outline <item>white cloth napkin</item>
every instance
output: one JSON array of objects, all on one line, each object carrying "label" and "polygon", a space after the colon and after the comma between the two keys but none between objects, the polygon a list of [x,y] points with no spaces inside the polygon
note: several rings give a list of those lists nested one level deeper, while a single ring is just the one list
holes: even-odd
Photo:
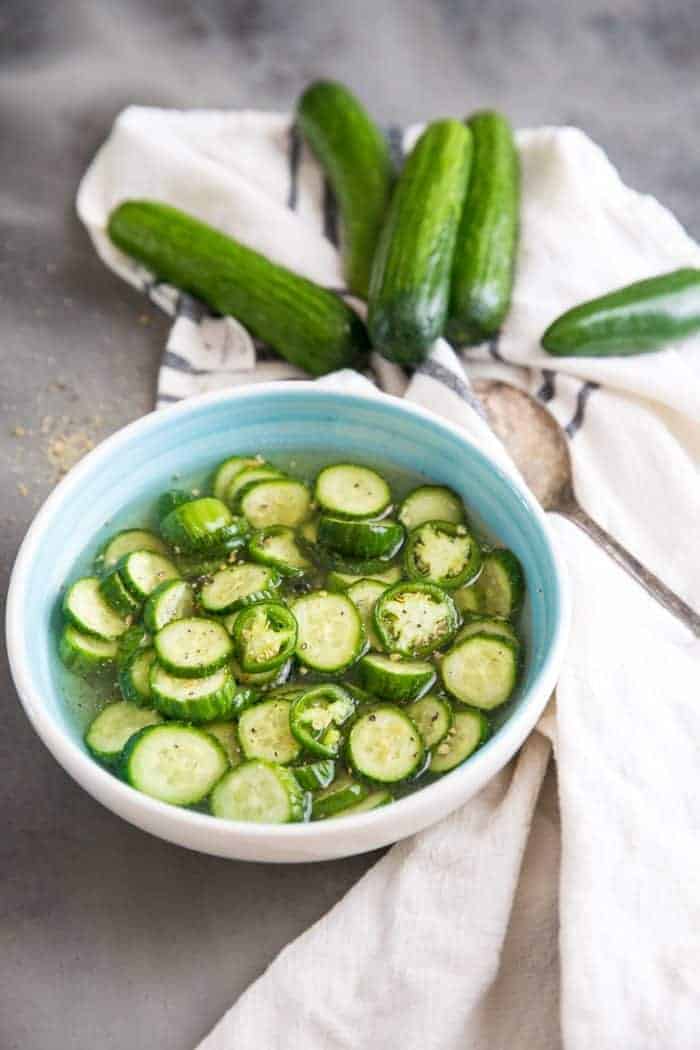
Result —
[{"label": "white cloth napkin", "polygon": [[[331,912],[285,949],[204,1040],[199,1050],[455,1050],[466,1047],[517,1050],[695,1050],[700,1044],[700,645],[571,524],[552,516],[572,577],[575,605],[571,646],[554,702],[517,758],[481,794],[444,822],[391,849]],[[700,338],[655,355],[613,360],[552,359],[539,349],[539,334],[562,309],[624,283],[683,265],[700,265],[700,250],[663,206],[626,188],[600,149],[575,128],[543,128],[518,134],[523,172],[522,236],[513,306],[499,341],[457,355],[442,341],[410,381],[395,367],[374,359],[374,381],[459,422],[492,450],[497,443],[474,409],[467,376],[495,374],[538,395],[570,434],[578,494],[589,512],[696,608],[700,606],[700,562],[695,541],[700,531]],[[181,207],[328,287],[343,288],[332,199],[313,159],[284,116],[260,113],[176,112],[132,107],[122,114],[80,185],[77,208],[104,262],[176,316],[159,376],[159,405],[221,386],[301,375],[254,342],[234,319],[211,319],[197,302],[155,282],[111,246],[104,233],[108,210],[127,197],[157,198]],[[346,385],[365,381],[345,371],[322,381]],[[552,744],[556,760],[558,804],[547,768]],[[417,130],[393,138],[407,149]]]}]

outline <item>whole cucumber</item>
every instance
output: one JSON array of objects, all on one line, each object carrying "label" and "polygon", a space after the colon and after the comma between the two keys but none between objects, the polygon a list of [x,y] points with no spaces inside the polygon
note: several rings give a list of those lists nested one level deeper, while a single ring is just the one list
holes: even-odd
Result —
[{"label": "whole cucumber", "polygon": [[598,298],[582,303],[563,314],[551,324],[542,337],[542,347],[551,354],[558,356],[625,356],[661,350],[667,342],[683,338],[700,329],[700,269],[685,268],[636,282]]},{"label": "whole cucumber", "polygon": [[503,116],[495,112],[485,111],[474,114],[468,122],[473,142],[473,156],[467,196],[458,232],[453,267],[447,337],[459,344],[479,343],[493,336],[501,327],[509,308],[514,280],[519,220],[519,161],[511,126]]},{"label": "whole cucumber", "polygon": [[390,197],[394,175],[388,144],[379,129],[353,94],[341,84],[330,81],[316,81],[304,91],[297,105],[297,123],[325,172],[338,202],[341,216],[345,276],[349,290],[363,298],[367,296],[370,271],[376,245]]},{"label": "whole cucumber", "polygon": [[360,367],[368,349],[368,336],[362,320],[337,296],[279,265],[215,229],[168,205],[151,201],[126,201],[111,213],[108,225],[109,236],[118,247],[141,262],[158,277],[199,298],[219,313],[236,318],[255,336],[268,344],[290,362],[316,376],[344,367]]},{"label": "whole cucumber", "polygon": [[384,224],[373,262],[368,305],[368,325],[373,345],[386,358],[404,364],[421,363],[432,344],[442,333],[448,309],[451,272],[458,226],[466,193],[471,156],[471,132],[457,120],[442,120],[429,125],[418,140],[408,158],[396,186]]}]

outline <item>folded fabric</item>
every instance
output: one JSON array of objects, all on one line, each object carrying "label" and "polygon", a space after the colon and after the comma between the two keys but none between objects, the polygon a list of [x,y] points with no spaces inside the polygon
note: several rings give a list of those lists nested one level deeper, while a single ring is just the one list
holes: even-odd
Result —
[{"label": "folded fabric", "polygon": [[[700,1032],[700,805],[696,788],[700,731],[697,642],[570,524],[553,516],[551,521],[569,564],[575,600],[572,640],[555,699],[521,753],[482,793],[440,824],[391,849],[332,911],[284,951],[214,1028],[199,1050],[395,1050],[455,1050],[467,1047],[518,1050],[695,1050]],[[700,338],[649,356],[605,360],[549,358],[538,346],[542,330],[564,309],[619,285],[683,265],[700,265],[700,250],[663,206],[626,188],[600,149],[575,128],[547,128],[519,133],[523,191],[521,243],[512,311],[498,341],[457,354],[442,340],[412,377],[374,356],[371,377],[383,390],[408,397],[464,426],[476,441],[505,457],[478,411],[467,377],[493,375],[522,387],[544,401],[570,436],[578,496],[589,512],[696,608],[700,606],[700,575],[694,540],[700,529]],[[229,318],[213,318],[193,299],[159,283],[111,246],[104,229],[110,209],[125,198],[156,198],[180,207],[326,286],[342,291],[336,216],[322,174],[285,115],[256,113],[176,112],[132,107],[123,113],[81,183],[77,208],[104,262],[176,317],[159,374],[159,405],[223,386],[301,376]],[[368,381],[344,371],[322,381],[346,387]],[[554,744],[558,799],[548,762]],[[403,137],[404,150],[416,136],[412,128]]]}]

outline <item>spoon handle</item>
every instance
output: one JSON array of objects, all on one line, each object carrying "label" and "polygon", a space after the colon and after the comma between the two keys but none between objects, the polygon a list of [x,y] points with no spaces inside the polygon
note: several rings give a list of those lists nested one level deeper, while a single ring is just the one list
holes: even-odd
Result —
[{"label": "spoon handle", "polygon": [[571,503],[561,512],[584,531],[659,602],[690,629],[696,636],[700,637],[700,615],[685,602],[588,515],[578,503]]}]

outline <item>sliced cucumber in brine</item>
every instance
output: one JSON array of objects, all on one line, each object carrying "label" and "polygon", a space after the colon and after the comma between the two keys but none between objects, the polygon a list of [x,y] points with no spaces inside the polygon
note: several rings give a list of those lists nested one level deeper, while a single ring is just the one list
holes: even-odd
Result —
[{"label": "sliced cucumber in brine", "polygon": [[476,616],[465,623],[460,629],[455,638],[455,644],[472,635],[482,633],[496,635],[517,643],[518,638],[514,629],[507,619],[499,617],[486,617]]},{"label": "sliced cucumber in brine", "polygon": [[228,667],[224,666],[210,674],[195,678],[175,677],[157,662],[153,662],[149,675],[150,700],[154,707],[171,718],[195,722],[206,722],[233,716],[237,689],[236,682]]},{"label": "sliced cucumber in brine", "polygon": [[398,522],[388,519],[378,520],[350,520],[329,515],[322,515],[319,521],[318,540],[327,547],[347,557],[360,559],[375,558],[392,558],[397,554],[403,544],[405,534],[403,526]]},{"label": "sliced cucumber in brine", "polygon": [[212,489],[214,497],[225,502],[228,489],[231,483],[243,470],[264,464],[262,457],[232,456],[223,461],[216,469],[211,480]]},{"label": "sliced cucumber in brine", "polygon": [[299,481],[281,478],[276,480],[261,481],[256,483],[242,493],[240,500],[240,510],[253,528],[262,529],[277,525],[282,525],[295,528],[301,525],[309,516],[311,509],[311,496],[308,487]]},{"label": "sliced cucumber in brine", "polygon": [[95,567],[98,572],[106,572],[115,567],[124,556],[136,550],[150,550],[164,555],[168,555],[168,548],[161,538],[149,530],[139,529],[125,529],[114,535],[103,547],[96,557]]},{"label": "sliced cucumber in brine", "polygon": [[440,774],[447,773],[462,763],[488,738],[490,731],[488,721],[480,711],[457,710],[454,714],[454,721],[446,736],[435,748],[432,753],[429,769],[431,773]]},{"label": "sliced cucumber in brine", "polygon": [[326,583],[329,589],[336,590],[347,590],[354,584],[368,579],[374,582],[383,583],[386,587],[401,580],[402,572],[400,565],[392,565],[386,570],[379,572],[372,572],[367,575],[350,573],[332,570],[327,574]]},{"label": "sliced cucumber in brine", "polygon": [[179,579],[179,572],[171,560],[160,554],[149,551],[139,550],[126,555],[119,563],[118,572],[126,588],[138,602],[145,601],[157,587],[169,580]]},{"label": "sliced cucumber in brine", "polygon": [[423,766],[425,758],[425,747],[417,727],[403,709],[390,705],[378,705],[358,717],[350,729],[346,751],[347,759],[355,772],[367,779],[379,783],[395,783],[409,779]]},{"label": "sliced cucumber in brine", "polygon": [[299,577],[313,570],[313,564],[300,547],[295,531],[287,526],[277,525],[259,531],[253,534],[248,545],[248,554],[255,561],[273,568],[284,576]]},{"label": "sliced cucumber in brine", "polygon": [[243,519],[233,517],[227,506],[220,500],[210,497],[202,497],[183,504],[174,509],[161,520],[160,527],[162,535],[174,548],[176,553],[205,553],[215,549],[242,543],[247,536],[247,525]]},{"label": "sliced cucumber in brine", "polygon": [[315,762],[293,767],[292,772],[302,788],[309,791],[316,791],[325,788],[331,784],[335,777],[336,765],[334,759],[323,759]]},{"label": "sliced cucumber in brine", "polygon": [[382,649],[382,644],[377,634],[374,624],[374,607],[378,599],[386,589],[386,584],[370,578],[363,578],[347,587],[346,594],[357,607],[363,622],[368,643],[372,649],[378,650]]},{"label": "sliced cucumber in brine", "polygon": [[329,786],[314,794],[311,810],[311,820],[319,820],[336,816],[369,796],[370,788],[365,784],[358,782],[345,772],[340,772]]},{"label": "sliced cucumber in brine", "polygon": [[267,824],[279,824],[304,821],[308,808],[308,796],[289,770],[275,763],[257,759],[243,762],[224,776],[214,789],[210,802],[210,808],[213,815],[222,819]]},{"label": "sliced cucumber in brine", "polygon": [[281,578],[277,571],[268,566],[250,563],[241,563],[225,567],[217,572],[201,586],[199,598],[202,607],[205,611],[219,614],[232,612],[251,604],[274,598],[281,583]]},{"label": "sliced cucumber in brine", "polygon": [[283,473],[270,465],[263,463],[253,464],[239,472],[231,481],[226,489],[225,500],[229,507],[238,510],[242,494],[250,489],[257,482],[280,478],[284,477]]},{"label": "sliced cucumber in brine", "polygon": [[425,485],[413,490],[404,500],[399,510],[398,518],[409,532],[428,521],[443,521],[455,524],[463,523],[466,519],[465,508],[459,496],[450,489],[444,486],[437,486]]},{"label": "sliced cucumber in brine", "polygon": [[175,722],[146,727],[130,739],[122,756],[119,769],[123,777],[131,786],[157,800],[180,806],[196,805],[206,798],[228,768],[228,761],[223,748],[215,738],[201,728]]},{"label": "sliced cucumber in brine", "polygon": [[158,586],[149,596],[144,607],[144,623],[151,632],[156,633],[172,621],[193,616],[195,608],[194,592],[190,583],[180,579],[166,580]]},{"label": "sliced cucumber in brine", "polygon": [[75,673],[83,677],[88,677],[95,674],[100,674],[113,666],[118,654],[118,643],[113,640],[103,640],[79,631],[75,626],[69,624],[64,627],[59,644],[59,655],[63,664]]},{"label": "sliced cucumber in brine", "polygon": [[159,663],[175,677],[194,678],[211,674],[227,662],[233,654],[233,643],[224,625],[217,620],[201,617],[189,617],[169,623],[154,636],[154,643]]},{"label": "sliced cucumber in brine", "polygon": [[103,577],[100,583],[100,594],[114,611],[123,617],[133,617],[139,612],[142,602],[130,592],[123,581],[119,568],[119,566],[108,571]]},{"label": "sliced cucumber in brine", "polygon": [[485,615],[512,618],[522,605],[525,589],[524,575],[519,561],[512,551],[505,549],[497,549],[484,554],[482,570],[475,586],[478,590],[481,602],[481,610]]},{"label": "sliced cucumber in brine", "polygon": [[413,700],[429,690],[436,680],[436,670],[431,662],[402,658],[394,654],[390,656],[376,653],[371,653],[362,658],[359,664],[360,681],[365,689],[384,700],[395,702],[403,702]]},{"label": "sliced cucumber in brine", "polygon": [[300,662],[314,670],[330,673],[339,673],[351,665],[363,652],[366,644],[364,628],[358,609],[345,594],[315,591],[296,600],[291,607],[297,621],[298,631],[296,652]]},{"label": "sliced cucumber in brine", "polygon": [[206,725],[206,731],[217,739],[223,748],[227,756],[229,764],[232,768],[240,764],[242,760],[242,754],[238,740],[236,723],[233,721],[224,720],[222,721],[208,722]]},{"label": "sliced cucumber in brine", "polygon": [[416,725],[427,749],[432,749],[442,742],[452,728],[453,722],[453,713],[451,705],[445,698],[434,694],[429,694],[409,704],[405,709]]},{"label": "sliced cucumber in brine", "polygon": [[80,631],[105,641],[112,641],[118,638],[127,630],[129,623],[106,602],[100,590],[100,580],[96,577],[84,577],[75,582],[66,592],[63,603],[63,611],[67,619]]},{"label": "sliced cucumber in brine", "polygon": [[132,655],[121,667],[119,673],[119,687],[124,699],[141,706],[151,705],[150,670],[156,655],[153,647],[137,649]]},{"label": "sliced cucumber in brine", "polygon": [[366,467],[354,464],[336,464],[325,468],[318,474],[315,486],[315,499],[325,511],[342,517],[361,519],[379,517],[391,503],[391,492],[387,483],[377,472]]},{"label": "sliced cucumber in brine", "polygon": [[448,692],[461,702],[477,708],[488,710],[499,706],[507,701],[513,693],[518,678],[518,645],[507,638],[481,632],[465,638],[446,653],[441,663],[442,680]]},{"label": "sliced cucumber in brine", "polygon": [[132,736],[147,726],[163,722],[161,716],[157,711],[147,710],[126,701],[119,701],[109,704],[97,715],[90,725],[85,735],[85,742],[92,755],[100,761],[108,765],[114,764],[120,757],[125,746]]},{"label": "sliced cucumber in brine", "polygon": [[284,699],[269,699],[246,709],[239,717],[238,729],[239,741],[242,751],[246,758],[257,758],[283,765],[287,765],[297,759],[301,752],[301,746],[291,732],[290,725],[291,702]]}]

